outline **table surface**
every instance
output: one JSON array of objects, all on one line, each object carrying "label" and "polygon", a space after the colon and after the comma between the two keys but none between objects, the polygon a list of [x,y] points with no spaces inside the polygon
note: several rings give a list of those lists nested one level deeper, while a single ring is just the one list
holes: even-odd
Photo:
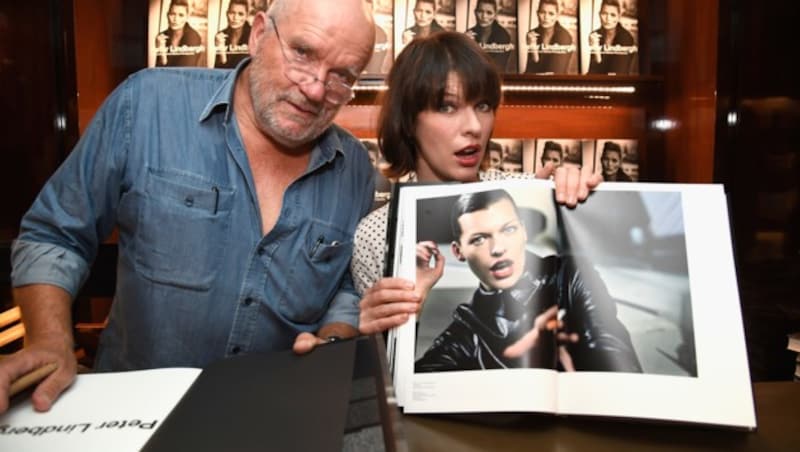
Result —
[{"label": "table surface", "polygon": [[761,382],[753,384],[758,428],[752,432],[697,425],[656,423],[600,418],[570,418],[541,415],[529,415],[520,420],[494,419],[494,426],[472,420],[450,418],[439,415],[403,415],[400,421],[409,451],[446,451],[450,452],[491,451],[616,451],[627,450],[646,451],[707,450],[746,451],[800,451],[800,382],[783,381],[779,382]]}]

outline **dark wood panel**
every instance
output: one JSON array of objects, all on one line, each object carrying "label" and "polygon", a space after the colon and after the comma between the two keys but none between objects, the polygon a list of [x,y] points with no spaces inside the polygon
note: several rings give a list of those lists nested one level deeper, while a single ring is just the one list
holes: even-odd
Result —
[{"label": "dark wood panel", "polygon": [[0,2],[0,11],[0,115],[0,192],[2,196],[2,208],[0,212],[0,240],[9,240],[17,234],[20,218],[28,208],[42,186],[77,140],[75,72],[73,51],[72,0],[50,0],[38,2]]}]

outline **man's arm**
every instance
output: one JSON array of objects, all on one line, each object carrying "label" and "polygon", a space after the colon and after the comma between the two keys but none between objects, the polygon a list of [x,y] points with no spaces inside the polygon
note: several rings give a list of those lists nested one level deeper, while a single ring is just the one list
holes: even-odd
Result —
[{"label": "man's arm", "polygon": [[33,407],[38,411],[48,411],[56,399],[74,380],[77,370],[77,364],[73,349],[72,321],[71,316],[71,296],[67,291],[57,286],[42,284],[32,284],[13,289],[14,299],[21,309],[23,322],[26,330],[24,349],[0,361],[0,413],[5,412],[9,405],[9,389],[12,382],[23,375],[47,364],[56,364],[56,370],[36,386],[32,396]]}]

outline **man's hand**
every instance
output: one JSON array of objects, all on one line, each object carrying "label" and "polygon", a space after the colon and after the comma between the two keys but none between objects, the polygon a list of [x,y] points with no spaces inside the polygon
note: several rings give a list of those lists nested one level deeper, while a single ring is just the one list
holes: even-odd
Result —
[{"label": "man's hand", "polygon": [[26,374],[49,364],[55,364],[56,368],[51,374],[38,383],[31,396],[32,403],[35,410],[42,412],[48,411],[59,396],[74,381],[77,371],[77,362],[71,344],[66,344],[61,336],[50,339],[41,338],[34,342],[27,343],[23,349],[5,358],[0,361],[0,413],[6,412],[9,405],[9,392],[11,384],[16,380]]},{"label": "man's hand", "polygon": [[418,312],[424,299],[416,289],[412,282],[401,278],[383,278],[365,292],[360,304],[360,311],[359,330],[361,334],[372,334],[382,332],[394,327],[399,326],[406,322],[410,315]]},{"label": "man's hand", "polygon": [[547,162],[543,167],[537,170],[535,174],[537,178],[553,178],[555,185],[557,201],[570,207],[575,207],[579,202],[583,202],[588,198],[590,191],[598,186],[602,181],[602,175],[598,173],[592,173],[589,165],[585,165],[580,169],[571,165],[562,165],[558,167],[554,167],[552,162]]},{"label": "man's hand", "polygon": [[351,338],[357,336],[358,332],[352,325],[340,322],[323,325],[316,335],[306,332],[302,332],[297,336],[293,345],[293,351],[297,354],[305,354],[310,352],[317,346],[330,342],[331,338],[344,339]]}]

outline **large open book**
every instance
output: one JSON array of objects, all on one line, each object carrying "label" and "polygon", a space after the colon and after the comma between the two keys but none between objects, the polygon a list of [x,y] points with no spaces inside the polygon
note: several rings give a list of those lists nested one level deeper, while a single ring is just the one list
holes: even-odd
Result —
[{"label": "large open book", "polygon": [[605,183],[574,210],[556,204],[552,181],[508,180],[466,184],[400,185],[395,194],[389,216],[389,274],[415,280],[419,272],[431,274],[436,259],[426,261],[427,254],[444,260],[444,271],[429,293],[420,314],[390,333],[388,351],[399,404],[408,413],[531,412],[685,422],[753,429],[756,423],[731,242],[725,193],[720,185]]}]

